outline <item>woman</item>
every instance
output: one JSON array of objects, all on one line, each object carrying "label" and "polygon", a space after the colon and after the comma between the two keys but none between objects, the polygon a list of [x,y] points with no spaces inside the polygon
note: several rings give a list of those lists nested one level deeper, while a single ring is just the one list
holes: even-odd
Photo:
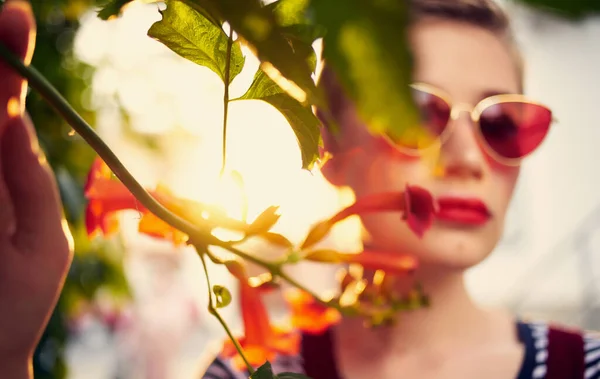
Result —
[{"label": "woman", "polygon": [[[334,156],[324,168],[324,175],[334,185],[351,187],[357,196],[404,189],[407,183],[428,188],[439,202],[439,213],[434,226],[420,240],[396,214],[377,214],[361,219],[370,237],[368,244],[377,250],[411,253],[419,258],[420,266],[417,276],[431,300],[431,308],[402,314],[397,326],[374,329],[363,328],[360,319],[346,319],[323,336],[303,336],[303,357],[281,357],[274,367],[281,371],[304,371],[313,379],[410,378],[484,378],[488,379],[527,378],[600,378],[600,340],[584,339],[578,332],[568,332],[542,324],[525,323],[504,311],[482,309],[473,302],[465,289],[464,272],[486,258],[495,247],[502,233],[505,215],[520,171],[519,164],[542,143],[552,119],[550,110],[521,96],[523,82],[520,58],[512,38],[507,17],[492,0],[411,0],[410,40],[415,58],[413,93],[427,128],[438,139],[430,142],[441,150],[434,167],[423,155],[423,150],[401,138],[393,140],[371,136],[358,118],[352,104],[344,96],[331,71],[325,69],[320,79],[327,90],[335,118],[342,131],[334,137],[324,129],[325,148]],[[244,374],[235,374],[227,361],[218,359],[208,369],[205,378],[243,378]],[[476,123],[469,113],[480,118]]]},{"label": "woman", "polygon": [[[440,136],[441,150],[434,171],[418,150],[397,138],[393,141],[371,136],[359,121],[351,104],[343,97],[328,69],[323,75],[338,124],[343,125],[343,132],[335,138],[325,132],[325,147],[335,155],[323,172],[333,184],[351,186],[357,195],[402,189],[407,182],[428,188],[441,204],[438,220],[422,240],[417,239],[398,218],[379,215],[363,218],[373,248],[407,251],[419,257],[421,265],[417,275],[432,300],[431,308],[404,314],[398,326],[364,330],[359,320],[348,319],[322,336],[303,336],[303,357],[281,357],[274,363],[278,370],[305,372],[314,379],[357,378],[598,378],[600,340],[584,340],[578,332],[566,332],[539,324],[523,323],[503,311],[485,311],[472,302],[464,287],[463,271],[485,259],[500,238],[504,218],[519,172],[518,162],[540,145],[549,124],[549,113],[544,107],[492,106],[496,102],[481,103],[480,123],[473,122],[468,115],[473,106],[493,94],[520,94],[522,81],[518,55],[511,41],[505,15],[488,0],[412,0],[411,40],[416,60],[414,93],[431,132]],[[0,155],[2,171],[0,191],[0,310],[0,365],[4,377],[18,379],[31,377],[31,354],[55,301],[70,259],[70,246],[63,230],[55,185],[38,151],[22,107],[24,95],[22,81],[0,61]],[[30,58],[33,23],[29,7],[20,0],[9,0],[0,16],[0,40],[26,60]],[[203,377],[208,378],[242,378],[246,375],[232,371],[228,361],[217,359]],[[536,125],[523,135],[524,122],[506,123],[516,109],[536,112]],[[457,105],[451,113],[445,100]]]}]

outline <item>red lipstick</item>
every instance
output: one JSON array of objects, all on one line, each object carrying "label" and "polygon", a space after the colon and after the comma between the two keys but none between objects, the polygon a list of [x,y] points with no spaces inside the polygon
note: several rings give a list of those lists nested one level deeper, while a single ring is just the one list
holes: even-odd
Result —
[{"label": "red lipstick", "polygon": [[485,224],[491,217],[491,213],[483,201],[476,198],[441,197],[437,199],[439,209],[436,215],[438,220],[460,224],[474,226],[480,226]]}]

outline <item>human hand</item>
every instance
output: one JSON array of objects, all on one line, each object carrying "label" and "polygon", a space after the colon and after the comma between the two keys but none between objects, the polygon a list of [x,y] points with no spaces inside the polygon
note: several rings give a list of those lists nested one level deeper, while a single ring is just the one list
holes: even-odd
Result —
[{"label": "human hand", "polygon": [[[32,377],[31,368],[31,357],[56,303],[72,258],[72,246],[70,235],[62,216],[60,200],[54,177],[39,147],[33,126],[27,114],[24,110],[26,85],[22,78],[0,59],[0,370],[2,377],[17,379]],[[35,35],[35,22],[29,3],[23,0],[8,0],[0,13],[0,42],[29,64],[33,52]]]}]

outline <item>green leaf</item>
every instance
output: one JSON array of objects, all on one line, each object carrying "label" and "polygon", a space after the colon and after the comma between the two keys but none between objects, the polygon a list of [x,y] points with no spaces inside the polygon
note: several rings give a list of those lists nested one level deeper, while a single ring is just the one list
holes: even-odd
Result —
[{"label": "green leaf", "polygon": [[111,18],[119,16],[123,7],[134,0],[109,0],[107,1],[103,1],[98,12],[98,17],[103,20],[107,20]]},{"label": "green leaf", "polygon": [[[211,69],[225,82],[226,72],[228,37],[223,30],[203,15],[183,2],[175,0],[166,0],[167,9],[161,12],[163,19],[153,24],[148,32],[149,36],[158,40],[179,55],[193,62]],[[244,61],[239,44],[234,42],[231,49],[229,83],[242,71]]]},{"label": "green leaf", "polygon": [[320,138],[319,121],[313,113],[311,108],[303,105],[287,94],[260,69],[256,74],[253,82],[249,89],[240,99],[253,99],[262,100],[270,104],[280,111],[290,124],[296,136],[301,151],[303,168],[311,168],[319,156],[318,149],[320,142]]},{"label": "green leaf", "polygon": [[212,289],[216,299],[216,307],[219,308],[223,308],[230,304],[231,303],[232,297],[230,291],[225,287],[218,285],[214,285]]},{"label": "green leaf", "polygon": [[310,36],[303,35],[302,25],[297,25],[283,28],[284,35],[293,49],[298,59],[304,60],[312,72],[314,72],[316,68],[317,58],[316,54],[312,46],[312,41],[309,42]]},{"label": "green leaf", "polygon": [[286,37],[273,12],[269,9],[263,6],[261,0],[202,0],[218,11],[222,19],[228,22],[239,35],[255,53],[262,63],[262,67],[270,78],[285,90],[289,95],[302,103],[311,104],[322,103],[319,91],[316,87],[311,75],[312,71],[307,60],[297,53]]},{"label": "green leaf", "polygon": [[297,39],[302,41],[310,45],[316,40],[325,36],[324,29],[312,25],[302,24],[298,24],[296,25],[292,25],[281,27],[282,33],[285,37]]},{"label": "green leaf", "polygon": [[313,73],[316,66],[316,55],[312,46],[312,43],[319,38],[322,38],[325,34],[324,28],[319,25],[314,24],[307,16],[308,7],[310,2],[309,0],[281,0],[268,4],[267,8],[273,13],[278,24],[281,28],[282,35],[287,39],[295,53],[302,59],[306,60]]},{"label": "green leaf", "polygon": [[280,0],[269,4],[265,7],[270,10],[275,15],[278,25],[283,26],[287,26],[301,24],[309,24],[309,21],[307,17],[307,10],[311,0]]},{"label": "green leaf", "polygon": [[217,27],[221,28],[223,23],[222,19],[220,17],[218,10],[211,4],[211,0],[178,0],[181,1],[201,14],[207,19],[213,23]]},{"label": "green leaf", "polygon": [[312,379],[306,375],[295,373],[287,372],[276,375],[273,372],[271,364],[267,360],[263,365],[256,369],[256,370],[250,377],[250,379]]},{"label": "green leaf", "polygon": [[399,138],[406,132],[419,126],[419,118],[414,106],[409,86],[411,80],[412,58],[408,50],[407,37],[407,2],[394,0],[369,1],[357,0],[320,0],[312,2],[316,22],[327,29],[327,34],[324,38],[324,48],[323,55],[328,65],[332,67],[345,90],[355,103],[360,117],[374,134],[388,133],[393,138]]},{"label": "green leaf", "polygon": [[285,30],[289,28],[296,29],[293,34],[297,36],[302,36],[302,40],[313,43],[318,38],[324,37],[326,31],[322,26],[315,23],[308,17],[310,0],[280,0],[267,5],[267,8],[273,13],[278,24]]},{"label": "green leaf", "polygon": [[282,379],[311,379],[311,378],[305,375],[296,373],[289,372],[285,372],[277,375],[277,378]]},{"label": "green leaf", "polygon": [[250,379],[277,379],[277,376],[273,373],[271,363],[267,361],[264,364],[257,368],[255,372],[250,376]]},{"label": "green leaf", "polygon": [[548,12],[557,14],[564,17],[575,19],[579,19],[586,16],[600,13],[600,2],[596,0],[572,0],[568,1],[562,0],[515,0],[513,1],[537,8]]}]

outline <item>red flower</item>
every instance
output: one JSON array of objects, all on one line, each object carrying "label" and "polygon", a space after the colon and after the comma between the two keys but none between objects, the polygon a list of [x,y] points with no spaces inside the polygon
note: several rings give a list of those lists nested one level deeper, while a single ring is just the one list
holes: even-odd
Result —
[{"label": "red flower", "polygon": [[328,249],[322,250],[316,250],[306,253],[304,259],[311,261],[327,263],[336,263],[359,264],[365,268],[371,270],[382,270],[388,273],[395,274],[402,274],[413,271],[418,267],[418,260],[412,256],[393,252],[377,251],[363,251],[359,253],[343,253]]},{"label": "red flower", "polygon": [[[142,216],[139,225],[139,231],[150,236],[166,239],[178,244],[185,242],[187,238],[183,233],[175,229],[149,212],[120,181],[113,180],[111,172],[107,165],[98,157],[92,165],[85,187],[85,195],[89,201],[85,213],[85,219],[87,232],[90,237],[100,233],[107,236],[117,231],[118,225],[117,212],[124,210],[137,210]],[[178,199],[163,189],[150,192],[162,204],[173,212],[181,214],[181,210],[187,208],[182,204],[186,201]],[[188,210],[191,205],[187,205]]]},{"label": "red flower", "polygon": [[404,211],[403,218],[414,232],[420,237],[422,237],[425,231],[430,228],[433,222],[435,213],[435,207],[432,195],[426,190],[422,188],[408,185],[403,197],[404,203]]},{"label": "red flower", "polygon": [[401,211],[410,228],[421,238],[426,230],[431,227],[434,217],[435,209],[432,195],[425,189],[420,187],[407,185],[404,192],[395,192],[381,193],[369,195],[359,198],[355,203],[336,214],[330,221],[334,223],[338,222],[352,215],[362,215],[376,212],[397,211]]},{"label": "red flower", "polygon": [[[268,361],[272,361],[277,354],[290,355],[295,355],[299,353],[300,335],[292,330],[287,330],[273,326],[270,322],[267,311],[261,299],[261,290],[250,286],[246,282],[242,281],[240,287],[240,292],[241,310],[245,335],[237,340],[242,348],[247,359],[252,366],[257,367]],[[221,355],[227,358],[233,358],[232,363],[238,370],[243,371],[246,366],[231,340],[225,340]]]},{"label": "red flower", "polygon": [[104,162],[98,158],[93,163],[84,188],[85,195],[88,199],[88,204],[85,213],[85,220],[88,235],[92,236],[99,232],[109,235],[115,232],[118,224],[115,212],[120,210],[129,209],[138,209],[139,207],[135,198],[122,183],[111,179],[111,172]]},{"label": "red flower", "polygon": [[364,215],[369,213],[382,212],[402,212],[402,217],[417,236],[422,237],[425,231],[432,226],[435,213],[434,199],[428,191],[420,187],[407,185],[404,192],[396,192],[378,193],[364,196],[356,200],[355,203],[339,212],[331,218],[316,225],[312,228],[302,245],[303,249],[308,247],[320,241],[331,229],[335,224],[353,215]]},{"label": "red flower", "polygon": [[320,303],[309,294],[296,288],[284,291],[284,296],[290,307],[291,311],[291,322],[294,327],[302,331],[312,334],[321,334],[331,326],[336,324],[341,320],[341,315],[336,309],[328,307]]}]

